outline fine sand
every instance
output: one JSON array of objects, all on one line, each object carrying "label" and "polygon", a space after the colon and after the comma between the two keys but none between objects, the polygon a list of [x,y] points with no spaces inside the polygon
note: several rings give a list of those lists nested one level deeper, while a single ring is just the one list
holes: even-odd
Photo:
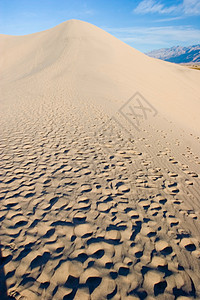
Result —
[{"label": "fine sand", "polygon": [[200,299],[200,128],[200,71],[157,60],[146,56],[93,25],[81,21],[71,20],[43,32],[18,37],[0,35],[1,98],[0,103],[0,281],[0,299],[74,299],[78,300],[125,299]]}]

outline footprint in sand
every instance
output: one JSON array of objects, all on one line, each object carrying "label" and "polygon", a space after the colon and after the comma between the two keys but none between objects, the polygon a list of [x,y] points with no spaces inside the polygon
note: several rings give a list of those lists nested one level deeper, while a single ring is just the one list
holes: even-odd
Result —
[{"label": "footprint in sand", "polygon": [[191,252],[196,250],[196,246],[190,238],[183,238],[180,242],[180,246],[188,251],[189,251]]},{"label": "footprint in sand", "polygon": [[172,253],[173,251],[173,250],[170,244],[167,242],[163,240],[160,240],[155,243],[155,247],[156,251],[164,255],[165,256],[166,256]]}]

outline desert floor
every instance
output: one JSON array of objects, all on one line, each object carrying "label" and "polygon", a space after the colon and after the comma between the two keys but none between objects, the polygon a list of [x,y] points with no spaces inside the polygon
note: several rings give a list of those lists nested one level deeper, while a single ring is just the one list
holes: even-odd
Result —
[{"label": "desert floor", "polygon": [[32,97],[21,98],[3,103],[1,113],[1,139],[0,156],[1,166],[0,181],[1,191],[0,195],[1,245],[3,271],[1,281],[5,280],[6,293],[18,299],[200,299],[200,224],[199,159],[197,155],[200,141],[198,136],[175,130],[174,125],[158,115],[141,121],[138,130],[118,113],[111,119],[91,101],[85,102],[78,98],[72,101],[70,96],[57,99],[36,99],[32,102]]}]

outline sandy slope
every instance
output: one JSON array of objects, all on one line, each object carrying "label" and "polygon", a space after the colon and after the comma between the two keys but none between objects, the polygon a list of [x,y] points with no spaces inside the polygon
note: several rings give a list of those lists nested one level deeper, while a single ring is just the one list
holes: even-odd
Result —
[{"label": "sandy slope", "polygon": [[[20,299],[171,299],[200,298],[199,282],[200,278],[200,200],[199,184],[200,168],[199,150],[200,72],[152,59],[126,45],[95,26],[79,21],[72,20],[46,31],[22,37],[0,36],[1,50],[1,96],[0,188],[1,251],[3,257],[1,261],[1,284],[6,283],[6,293]],[[147,101],[139,96],[140,104],[146,106],[145,114],[134,106],[140,105],[137,96],[126,102],[138,91]],[[141,113],[140,119],[133,119],[134,113]]]}]

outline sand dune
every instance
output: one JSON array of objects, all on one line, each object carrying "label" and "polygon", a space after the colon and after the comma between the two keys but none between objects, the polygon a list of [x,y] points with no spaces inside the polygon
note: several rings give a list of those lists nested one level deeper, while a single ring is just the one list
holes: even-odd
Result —
[{"label": "sand dune", "polygon": [[136,91],[142,93],[164,116],[173,121],[180,122],[182,126],[187,126],[194,130],[200,127],[200,123],[198,113],[200,110],[199,90],[200,74],[192,70],[150,58],[125,44],[109,34],[93,25],[79,21],[73,20],[61,24],[54,28],[46,31],[24,36],[12,37],[14,36],[1,36],[2,59],[3,81],[8,82],[16,82],[22,86],[16,85],[21,88],[28,85],[31,91],[36,82],[39,90],[44,93],[51,88],[53,92],[67,91],[71,90],[71,96],[86,97],[104,106],[105,110],[113,112],[113,103],[116,110]]},{"label": "sand dune", "polygon": [[199,135],[200,123],[200,72],[150,58],[125,44],[97,27],[81,21],[71,20],[46,31],[25,36],[0,36],[1,94],[0,184],[1,288],[1,299],[11,296],[17,299],[194,299],[200,299],[200,221],[200,181]]}]

